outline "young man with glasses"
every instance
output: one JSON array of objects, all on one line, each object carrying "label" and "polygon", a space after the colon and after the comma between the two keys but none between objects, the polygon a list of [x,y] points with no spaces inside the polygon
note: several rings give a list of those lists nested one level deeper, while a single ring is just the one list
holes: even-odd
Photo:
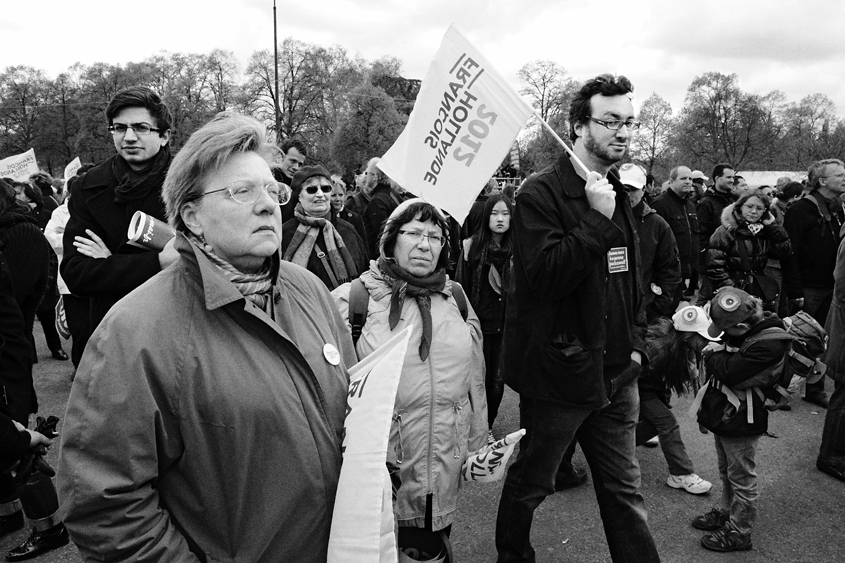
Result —
[{"label": "young man with glasses", "polygon": [[520,394],[520,426],[526,429],[516,461],[508,470],[498,511],[496,541],[499,563],[535,561],[529,535],[535,510],[548,495],[554,494],[566,450],[576,436],[591,469],[611,557],[616,562],[655,562],[660,560],[648,525],[643,498],[639,491],[640,471],[635,452],[635,435],[639,406],[637,379],[645,354],[646,319],[643,307],[637,232],[627,192],[611,167],[626,157],[633,132],[638,128],[631,100],[633,86],[624,76],[601,75],[584,83],[570,106],[570,135],[574,140],[574,152],[590,172],[586,174],[564,153],[553,166],[528,179],[519,192],[512,221],[513,272],[505,328],[502,366],[505,382]]},{"label": "young man with glasses", "polygon": [[[64,250],[61,273],[73,295],[90,298],[91,330],[95,329],[112,305],[177,259],[178,255],[171,242],[160,252],[143,249],[127,244],[128,227],[134,212],[141,211],[162,221],[167,220],[160,194],[162,185],[171,160],[169,144],[172,117],[170,111],[157,94],[147,87],[132,87],[117,93],[107,106],[105,113],[117,154],[93,168],[76,182],[68,206],[70,215],[63,238]],[[92,246],[100,247],[92,253]]]},{"label": "young man with glasses", "polygon": [[[834,271],[841,230],[845,218],[840,197],[845,191],[845,166],[840,159],[826,159],[815,162],[809,167],[808,176],[810,192],[787,208],[784,225],[792,244],[790,259],[782,261],[785,290],[790,303],[790,314],[799,308],[811,315],[821,324],[825,324],[831,304],[834,285]],[[807,385],[804,400],[825,408],[829,405],[824,389],[824,377],[819,382]]]}]

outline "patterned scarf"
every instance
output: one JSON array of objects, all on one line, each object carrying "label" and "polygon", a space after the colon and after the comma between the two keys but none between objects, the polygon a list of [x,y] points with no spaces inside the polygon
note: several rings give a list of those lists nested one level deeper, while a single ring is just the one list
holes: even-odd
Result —
[{"label": "patterned scarf", "polygon": [[422,361],[426,361],[429,354],[432,337],[431,303],[430,295],[435,292],[441,292],[445,289],[446,276],[445,269],[441,268],[422,278],[414,276],[398,265],[395,259],[381,255],[378,261],[378,265],[384,279],[392,287],[389,315],[389,327],[392,331],[399,322],[405,298],[407,294],[415,299],[421,314],[423,334],[419,348],[419,356]]},{"label": "patterned scarf", "polygon": [[329,219],[312,217],[305,214],[302,206],[299,202],[295,208],[294,215],[299,224],[282,259],[306,268],[310,257],[315,248],[318,234],[322,230],[328,258],[328,264],[339,286],[358,276],[354,262],[340,234]]},{"label": "patterned scarf", "polygon": [[491,269],[490,275],[494,275],[492,271],[494,268],[498,274],[501,281],[500,288],[490,285],[498,291],[500,295],[505,296],[507,292],[510,282],[510,266],[511,252],[510,248],[503,248],[499,246],[492,240],[488,240],[481,252],[480,259],[478,263],[473,270],[472,275],[472,292],[470,297],[470,301],[473,307],[477,307],[480,299],[480,290],[482,282],[481,277],[484,264],[489,264]]},{"label": "patterned scarf", "polygon": [[255,273],[243,273],[214,253],[213,249],[200,238],[189,232],[185,237],[208,258],[210,262],[219,268],[227,279],[234,285],[243,296],[257,307],[270,314],[271,295],[273,290],[272,259],[266,261],[260,270]]}]

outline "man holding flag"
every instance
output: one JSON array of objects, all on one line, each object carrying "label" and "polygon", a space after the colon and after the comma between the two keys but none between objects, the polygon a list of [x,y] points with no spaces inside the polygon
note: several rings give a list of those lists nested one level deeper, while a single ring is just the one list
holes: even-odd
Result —
[{"label": "man holding flag", "polygon": [[637,235],[627,194],[611,166],[626,157],[633,131],[638,128],[631,100],[632,84],[623,76],[601,75],[586,82],[572,102],[569,119],[575,152],[528,180],[519,193],[513,219],[513,273],[506,320],[502,369],[506,382],[520,394],[520,426],[526,430],[516,462],[509,468],[500,502],[496,530],[498,562],[535,562],[529,535],[534,511],[555,489],[555,478],[568,445],[577,438],[590,466],[612,561],[655,562],[660,560],[647,521],[634,445],[639,403],[636,381],[645,358],[645,317],[638,273],[639,259]]}]

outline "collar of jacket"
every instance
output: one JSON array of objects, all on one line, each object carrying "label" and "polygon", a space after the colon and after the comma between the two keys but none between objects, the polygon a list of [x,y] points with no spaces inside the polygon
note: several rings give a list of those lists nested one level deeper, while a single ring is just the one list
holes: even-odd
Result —
[{"label": "collar of jacket", "polygon": [[[114,155],[91,169],[76,181],[74,185],[74,189],[79,189],[84,191],[106,187],[113,187],[118,183],[119,179],[114,176],[112,163],[116,159],[122,159],[121,155]],[[85,181],[82,181],[84,177]]]},{"label": "collar of jacket", "polygon": [[[220,271],[218,267],[213,264],[200,252],[192,245],[182,233],[177,233],[174,246],[184,260],[182,261],[185,271],[192,277],[196,278],[202,286],[206,306],[208,310],[213,310],[241,300],[246,302],[246,300],[238,290]],[[274,262],[272,275],[274,279],[278,278],[279,269],[278,258]],[[274,297],[279,290],[278,285],[274,284],[273,292]]]},{"label": "collar of jacket", "polygon": [[650,207],[643,197],[640,203],[636,206],[631,209],[635,218],[642,219],[648,215],[658,213],[654,209]]}]

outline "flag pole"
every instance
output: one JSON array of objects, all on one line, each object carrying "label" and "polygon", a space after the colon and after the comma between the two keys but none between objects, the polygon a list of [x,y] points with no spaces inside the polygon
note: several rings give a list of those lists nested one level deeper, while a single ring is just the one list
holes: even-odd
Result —
[{"label": "flag pole", "polygon": [[551,134],[570,156],[573,162],[581,169],[586,177],[590,172],[582,162],[575,154],[573,150],[569,147],[553,129],[539,114],[535,112],[534,115],[540,122]]}]

